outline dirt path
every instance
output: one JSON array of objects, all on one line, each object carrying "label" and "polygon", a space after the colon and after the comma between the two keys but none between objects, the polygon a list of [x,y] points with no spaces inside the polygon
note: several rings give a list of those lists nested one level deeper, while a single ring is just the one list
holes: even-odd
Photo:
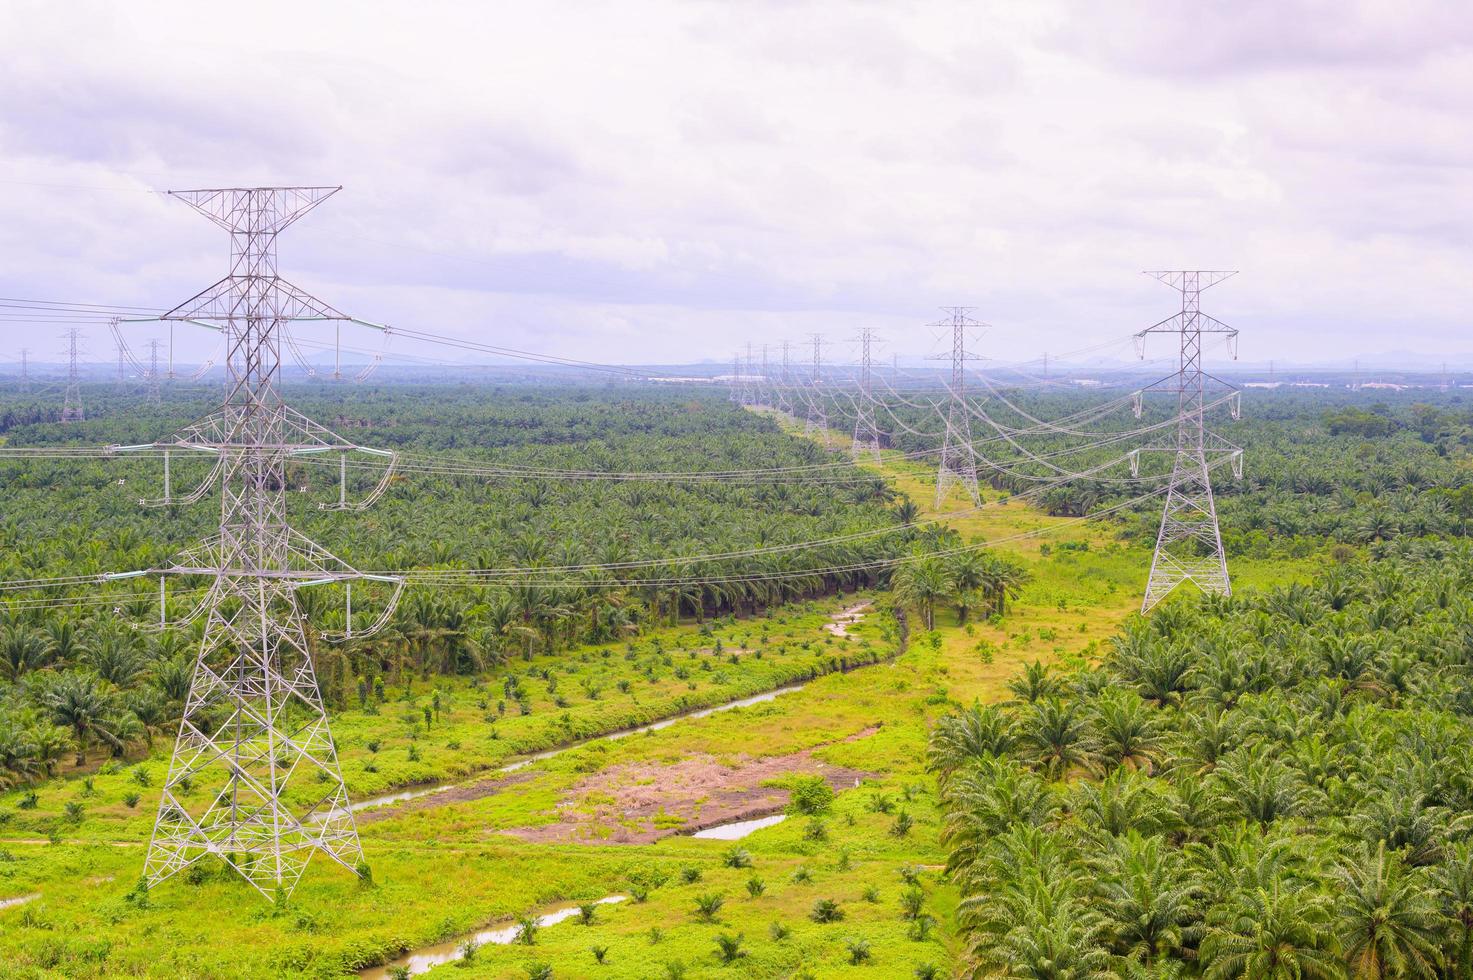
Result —
[{"label": "dirt path", "polygon": [[852,634],[848,631],[848,627],[856,625],[872,607],[872,603],[865,602],[844,610],[834,615],[829,622],[825,624],[823,628],[832,635],[842,638],[852,638]]}]

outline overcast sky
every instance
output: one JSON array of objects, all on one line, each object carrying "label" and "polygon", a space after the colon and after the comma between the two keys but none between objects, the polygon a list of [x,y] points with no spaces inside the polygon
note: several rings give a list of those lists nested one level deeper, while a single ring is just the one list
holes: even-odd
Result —
[{"label": "overcast sky", "polygon": [[[1204,297],[1204,308],[1241,329],[1244,361],[1324,359],[1402,350],[1473,357],[1473,206],[1473,7],[1416,0],[1199,3],[492,3],[59,3],[6,0],[0,21],[0,295],[162,307],[186,298],[225,272],[226,236],[160,189],[275,183],[343,184],[344,190],[281,238],[282,274],[331,303],[362,318],[570,356],[626,362],[729,358],[734,347],[826,332],[841,358],[859,327],[874,326],[903,358],[937,351],[937,306],[966,303],[993,326],[980,341],[986,354],[1016,360],[1117,340],[1173,311],[1174,295],[1139,272],[1174,267],[1242,270]],[[25,344],[44,353],[58,346],[55,327],[5,325],[0,360]],[[93,353],[113,356],[100,334]]]}]

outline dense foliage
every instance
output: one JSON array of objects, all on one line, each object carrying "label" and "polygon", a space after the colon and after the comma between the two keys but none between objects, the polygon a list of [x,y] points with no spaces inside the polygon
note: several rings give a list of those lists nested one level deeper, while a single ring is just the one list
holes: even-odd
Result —
[{"label": "dense foliage", "polygon": [[[317,643],[317,633],[344,627],[344,603],[330,588],[297,592],[317,649],[319,681],[332,704],[344,705],[385,676],[392,684],[405,672],[474,673],[508,658],[633,635],[652,622],[754,611],[770,604],[875,584],[878,576],[855,565],[902,552],[892,493],[878,477],[853,473],[835,480],[672,482],[470,477],[406,469],[383,499],[365,513],[342,515],[317,509],[336,495],[336,466],[294,463],[289,473],[291,520],[307,534],[360,569],[556,567],[670,558],[664,566],[555,575],[550,584],[411,590],[386,631],[341,648]],[[385,387],[291,390],[293,404],[367,445],[449,459],[586,471],[727,471],[824,464],[833,457],[711,393],[628,387]],[[167,604],[171,628],[157,635],[136,628],[158,621],[158,596],[150,579],[87,583],[60,593],[12,592],[0,608],[0,784],[48,775],[72,751],[80,761],[100,748],[118,755],[171,727],[187,691],[200,622],[181,623],[197,603],[199,582],[177,582]],[[160,463],[121,455],[102,459],[6,459],[0,466],[7,506],[0,522],[0,580],[12,581],[168,566],[180,549],[205,537],[219,514],[213,493],[194,506],[143,509],[137,498],[159,495]],[[49,401],[12,393],[0,408],[0,428],[13,446],[130,445],[156,439],[209,410],[212,391],[180,388],[157,407],[99,386],[84,391],[88,422],[62,427]],[[713,561],[679,559],[857,534],[834,544]],[[174,458],[175,488],[205,479],[207,464]],[[378,613],[360,594],[354,617],[360,632]],[[353,493],[365,490],[377,474],[354,473]],[[640,578],[668,579],[668,584],[640,585]]]},{"label": "dense foliage", "polygon": [[1375,560],[1331,568],[1314,583],[1249,597],[1174,603],[1126,627],[1100,665],[1061,675],[1036,665],[1011,685],[1016,699],[1006,705],[959,708],[940,720],[928,756],[942,787],[951,874],[964,892],[959,912],[974,976],[1467,977],[1473,972],[1473,718],[1473,550],[1461,544],[1380,548]]}]

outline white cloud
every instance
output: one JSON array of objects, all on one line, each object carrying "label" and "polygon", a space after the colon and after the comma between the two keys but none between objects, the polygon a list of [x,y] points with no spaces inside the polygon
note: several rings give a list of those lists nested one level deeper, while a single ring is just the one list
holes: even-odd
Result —
[{"label": "white cloud", "polygon": [[566,355],[623,360],[726,358],[739,343],[877,326],[904,352],[928,345],[936,305],[968,302],[993,324],[990,353],[1023,358],[1122,336],[1168,311],[1171,297],[1137,272],[1169,265],[1240,268],[1243,274],[1211,295],[1211,308],[1242,328],[1244,356],[1291,358],[1393,346],[1460,346],[1472,295],[1468,234],[1473,16],[1452,5],[1366,3],[1081,5],[1059,3],[891,3],[256,4],[250,18],[196,4],[7,4],[0,14],[0,215],[0,284],[4,294],[166,305],[220,275],[226,246],[219,232],[148,188],[263,182],[342,182],[346,190],[282,239],[283,270],[292,279],[359,315]]}]

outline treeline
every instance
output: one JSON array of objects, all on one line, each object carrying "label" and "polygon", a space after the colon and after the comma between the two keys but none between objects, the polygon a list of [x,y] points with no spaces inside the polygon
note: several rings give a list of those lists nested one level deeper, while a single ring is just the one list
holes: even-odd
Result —
[{"label": "treeline", "polygon": [[[288,471],[290,519],[305,533],[362,570],[526,568],[528,580],[491,588],[412,588],[387,628],[371,638],[330,646],[320,636],[346,627],[344,603],[333,586],[297,590],[324,695],[334,705],[353,703],[360,684],[415,673],[474,673],[514,657],[620,638],[678,619],[751,614],[773,604],[878,585],[886,576],[872,562],[905,554],[910,535],[889,532],[907,513],[881,479],[850,471],[828,480],[697,483],[472,477],[407,471],[370,511],[346,515],[321,511],[317,503],[336,498],[337,468],[300,464]],[[786,436],[770,421],[730,405],[721,393],[634,387],[305,387],[294,393],[297,406],[330,424],[341,415],[351,438],[368,445],[412,452],[581,471],[758,470],[825,463],[834,459],[810,442]],[[0,781],[40,779],[63,763],[125,752],[172,728],[180,712],[202,627],[194,612],[203,580],[171,582],[164,611],[169,627],[159,636],[140,629],[160,619],[157,587],[145,578],[41,592],[10,591],[0,601]],[[158,462],[126,458],[4,461],[0,466],[6,508],[0,518],[0,582],[165,567],[186,547],[209,535],[219,512],[213,492],[193,506],[143,510],[137,498],[159,494]],[[79,425],[23,424],[8,432],[9,445],[137,444],[158,438],[209,409],[209,391],[171,391],[159,407],[96,385],[83,390],[89,420]],[[175,489],[205,477],[207,464],[173,460]],[[355,596],[354,627],[361,634],[379,613],[365,594]],[[376,476],[356,474],[351,492],[361,492]],[[838,541],[784,550],[781,546],[825,539]],[[585,565],[565,574],[538,571]]]},{"label": "treeline", "polygon": [[956,709],[941,719],[930,740],[929,761],[941,784],[950,872],[963,894],[957,917],[968,949],[968,975],[980,977],[1467,977],[1473,974],[1473,646],[1473,551],[1466,544],[1378,545],[1376,560],[1328,570],[1318,581],[1249,597],[1171,604],[1124,629],[1100,665],[1060,674],[1035,665],[1012,684],[1012,702]]}]

